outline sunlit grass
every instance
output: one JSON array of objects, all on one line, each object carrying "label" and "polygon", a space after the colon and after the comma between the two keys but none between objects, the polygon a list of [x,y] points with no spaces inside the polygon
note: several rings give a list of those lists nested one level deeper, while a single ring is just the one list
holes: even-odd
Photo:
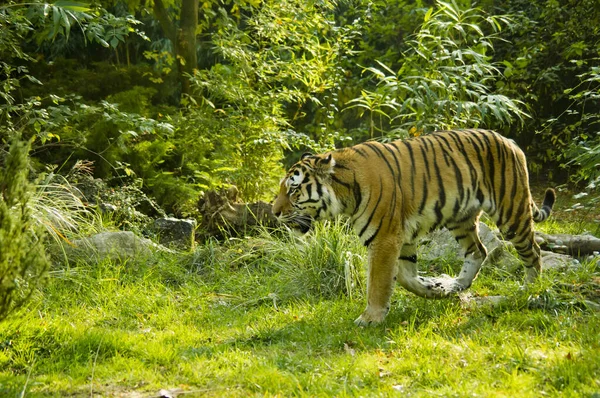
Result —
[{"label": "sunlit grass", "polygon": [[[496,268],[484,268],[470,290],[473,295],[504,295],[507,300],[496,306],[466,306],[459,299],[425,300],[396,288],[391,312],[383,326],[357,328],[352,322],[364,308],[364,287],[358,278],[349,292],[344,269],[348,251],[362,256],[364,252],[342,226],[333,225],[301,238],[284,234],[208,243],[191,254],[157,254],[149,258],[123,261],[80,262],[54,271],[47,287],[19,315],[0,325],[0,396],[17,396],[25,389],[25,396],[157,396],[159,389],[175,389],[203,396],[396,396],[400,394],[416,396],[586,396],[600,391],[600,319],[598,311],[585,303],[598,301],[599,265],[589,262],[574,270],[545,272],[541,280],[525,291],[520,288],[521,276],[499,274]],[[364,268],[364,258],[355,265]]]}]

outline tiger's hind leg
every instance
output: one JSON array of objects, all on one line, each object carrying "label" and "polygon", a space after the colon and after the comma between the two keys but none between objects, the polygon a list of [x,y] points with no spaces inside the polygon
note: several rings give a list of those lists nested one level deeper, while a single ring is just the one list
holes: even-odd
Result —
[{"label": "tiger's hind leg", "polygon": [[416,248],[416,244],[403,244],[398,262],[398,269],[397,280],[399,284],[409,291],[419,296],[426,298],[442,298],[450,295],[463,289],[456,279],[447,276],[435,277],[423,277],[418,275]]},{"label": "tiger's hind leg", "polygon": [[514,222],[509,225],[499,225],[500,230],[504,237],[513,243],[519,257],[523,261],[525,268],[525,282],[530,283],[535,281],[542,272],[540,249],[534,238],[533,227],[533,221],[531,213],[524,216],[516,216]]},{"label": "tiger's hind leg", "polygon": [[446,225],[451,232],[464,251],[465,260],[460,272],[456,280],[462,290],[469,288],[478,274],[482,264],[487,256],[487,251],[485,247],[481,242],[478,232],[479,228],[479,214],[474,219],[470,219],[461,223]]}]

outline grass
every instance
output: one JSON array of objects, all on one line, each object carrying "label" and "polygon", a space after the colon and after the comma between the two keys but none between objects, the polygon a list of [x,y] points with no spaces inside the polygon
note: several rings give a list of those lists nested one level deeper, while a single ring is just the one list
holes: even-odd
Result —
[{"label": "grass", "polygon": [[[493,268],[485,268],[470,290],[475,296],[504,295],[508,299],[498,305],[468,306],[458,299],[426,300],[396,288],[392,309],[384,325],[359,329],[352,323],[364,308],[364,248],[338,224],[332,224],[300,239],[284,233],[203,245],[193,253],[157,254],[149,258],[121,261],[80,262],[54,269],[47,284],[19,314],[0,324],[0,396],[74,396],[157,397],[168,392],[185,396],[404,396],[482,397],[597,396],[600,391],[600,315],[593,303],[600,303],[600,270],[597,263],[587,262],[572,270],[546,272],[538,283],[525,290],[520,288],[521,277]],[[442,259],[432,267],[456,272],[459,260]]]}]

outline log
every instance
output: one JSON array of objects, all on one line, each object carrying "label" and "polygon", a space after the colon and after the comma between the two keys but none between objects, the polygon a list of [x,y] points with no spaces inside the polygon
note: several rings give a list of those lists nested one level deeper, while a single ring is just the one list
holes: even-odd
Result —
[{"label": "log", "polygon": [[600,239],[590,235],[577,235],[557,234],[551,235],[538,232],[535,232],[535,238],[541,248],[541,249],[569,255],[577,257],[583,257],[600,253]]},{"label": "log", "polygon": [[262,201],[250,203],[242,203],[238,197],[239,190],[234,186],[226,190],[212,191],[207,192],[199,199],[198,208],[202,217],[200,225],[200,235],[222,238],[228,234],[241,235],[246,234],[258,226],[273,228],[279,225],[277,219],[272,213],[270,204]]}]

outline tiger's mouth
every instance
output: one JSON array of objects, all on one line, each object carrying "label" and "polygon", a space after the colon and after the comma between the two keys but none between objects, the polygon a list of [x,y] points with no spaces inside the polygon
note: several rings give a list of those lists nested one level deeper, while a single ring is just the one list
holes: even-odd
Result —
[{"label": "tiger's mouth", "polygon": [[291,228],[304,234],[311,230],[314,220],[311,216],[299,214],[294,214],[280,220],[281,223]]}]

